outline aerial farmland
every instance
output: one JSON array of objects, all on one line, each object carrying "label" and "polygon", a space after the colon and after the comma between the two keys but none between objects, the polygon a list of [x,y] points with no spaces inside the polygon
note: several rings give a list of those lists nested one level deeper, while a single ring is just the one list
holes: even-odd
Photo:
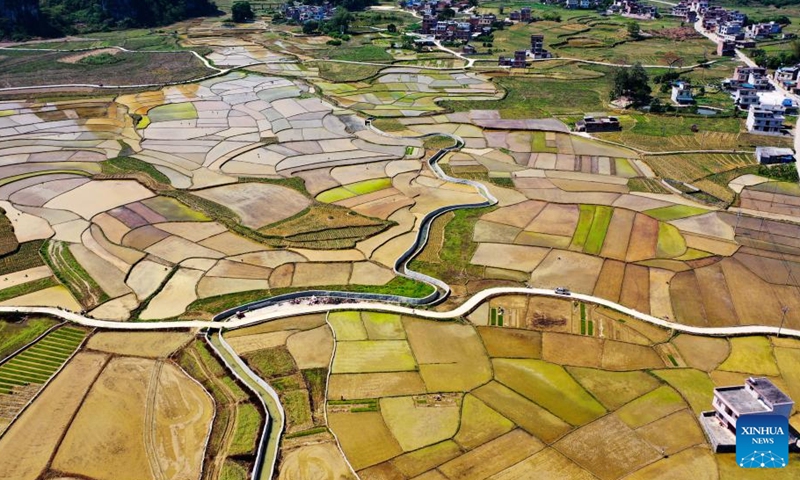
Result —
[{"label": "aerial farmland", "polygon": [[[167,9],[146,0],[135,8],[116,0],[77,7],[68,2],[24,0],[0,7],[0,478],[42,480],[188,479],[235,480],[787,479],[800,477],[800,329],[800,180],[795,159],[800,72],[800,8],[784,0],[707,2],[595,1],[296,2],[177,0]],[[745,469],[735,423],[771,412],[786,424],[790,440],[787,456]]]}]

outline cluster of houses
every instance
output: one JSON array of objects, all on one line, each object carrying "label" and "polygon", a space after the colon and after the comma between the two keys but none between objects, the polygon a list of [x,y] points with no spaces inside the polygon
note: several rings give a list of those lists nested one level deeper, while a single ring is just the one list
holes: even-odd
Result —
[{"label": "cluster of houses", "polygon": [[595,9],[599,7],[601,2],[598,0],[541,0],[541,4],[554,5],[559,5],[567,9]]},{"label": "cluster of houses", "polygon": [[[640,3],[638,0],[615,0],[607,9],[607,14],[616,14],[633,18],[642,19],[651,19],[658,17],[658,11],[657,7]],[[555,5],[559,5],[566,9],[597,9],[601,7],[603,3],[599,0],[540,0],[542,4]]]},{"label": "cluster of houses", "polygon": [[319,5],[308,5],[298,2],[288,3],[282,4],[282,12],[287,19],[292,19],[299,23],[304,23],[308,21],[321,21],[330,19],[333,16],[335,9],[334,5],[326,1]]},{"label": "cluster of houses", "polygon": [[532,22],[532,9],[529,7],[524,7],[519,10],[515,10],[509,13],[509,18],[511,21],[524,22]]},{"label": "cluster of houses", "polygon": [[609,14],[618,14],[627,17],[645,20],[656,18],[658,15],[658,9],[654,6],[640,3],[638,0],[615,0],[611,6],[607,9]]},{"label": "cluster of houses", "polygon": [[469,42],[472,38],[491,33],[494,25],[498,20],[495,14],[473,14],[466,18],[458,20],[439,18],[442,11],[448,8],[455,9],[461,5],[447,1],[434,2],[407,3],[405,7],[415,11],[422,15],[421,29],[420,33],[433,36],[436,40]]},{"label": "cluster of houses", "polygon": [[457,1],[447,0],[402,0],[399,4],[401,8],[413,11],[417,13],[421,16],[435,16],[445,10],[450,8],[457,12],[461,12],[465,11],[471,7],[468,1],[464,0]]},{"label": "cluster of houses", "polygon": [[[785,114],[797,113],[798,107],[797,103],[780,92],[775,90],[769,80],[766,68],[760,67],[739,66],[735,68],[733,76],[722,83],[731,94],[738,109],[749,111],[746,123],[747,129],[752,133],[779,135],[783,133],[783,123]],[[796,85],[800,68],[795,66],[777,70],[775,79],[787,85]]]},{"label": "cluster of houses", "polygon": [[774,21],[748,24],[746,15],[738,10],[731,10],[718,6],[710,6],[708,0],[680,0],[682,1],[670,9],[670,15],[678,17],[689,23],[694,23],[701,19],[703,28],[707,31],[716,33],[721,39],[720,48],[724,42],[730,42],[725,47],[725,55],[732,55],[732,48],[754,48],[756,40],[762,40],[776,37],[782,33],[782,26]]},{"label": "cluster of houses", "polygon": [[516,50],[513,57],[500,56],[498,61],[500,66],[508,66],[514,68],[525,68],[527,65],[527,58],[542,59],[552,58],[552,54],[544,48],[544,35],[535,34],[530,36],[530,40],[531,46],[529,50]]}]

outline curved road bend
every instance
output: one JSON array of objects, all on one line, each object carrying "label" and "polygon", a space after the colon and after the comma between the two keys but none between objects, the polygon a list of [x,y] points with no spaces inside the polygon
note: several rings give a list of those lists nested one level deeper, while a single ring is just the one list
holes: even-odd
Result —
[{"label": "curved road bend", "polygon": [[701,327],[686,325],[655,317],[629,308],[609,300],[589,295],[573,293],[569,296],[558,295],[552,289],[512,287],[499,287],[485,290],[475,294],[462,304],[452,310],[439,312],[393,304],[371,302],[349,303],[335,305],[325,304],[314,305],[304,304],[281,304],[244,313],[243,318],[233,318],[224,322],[218,322],[197,320],[164,322],[155,321],[145,322],[119,322],[89,318],[73,312],[51,307],[24,307],[2,306],[0,312],[7,313],[49,314],[85,326],[115,330],[163,330],[180,328],[222,330],[232,330],[286,317],[343,310],[367,310],[416,316],[434,320],[447,320],[465,316],[471,312],[487,299],[498,296],[518,294],[554,297],[577,300],[607,307],[640,320],[662,327],[685,333],[708,336],[767,335],[782,335],[800,338],[800,330],[759,325],[721,327]]}]

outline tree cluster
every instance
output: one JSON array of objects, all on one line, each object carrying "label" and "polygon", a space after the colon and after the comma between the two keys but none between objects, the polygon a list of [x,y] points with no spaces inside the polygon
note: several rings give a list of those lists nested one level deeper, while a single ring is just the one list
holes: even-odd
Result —
[{"label": "tree cluster", "polygon": [[610,93],[610,99],[613,100],[623,97],[630,99],[634,106],[645,105],[649,103],[652,91],[649,82],[649,77],[647,73],[640,63],[638,63],[631,67],[621,67],[616,69],[613,75],[613,82],[612,89]]},{"label": "tree cluster", "polygon": [[220,12],[212,0],[50,0],[41,2],[37,0],[0,0],[0,38],[10,38],[23,39],[30,36],[43,36],[48,37],[97,31],[106,31],[125,28],[154,27],[168,25],[189,18],[200,16],[216,15]]},{"label": "tree cluster", "polygon": [[314,20],[307,21],[303,25],[303,33],[310,34],[321,32],[333,36],[340,36],[347,34],[352,23],[355,19],[354,15],[346,9],[342,7],[338,7],[330,19],[320,23]]},{"label": "tree cluster", "polygon": [[782,66],[795,64],[800,62],[800,40],[795,39],[790,43],[790,50],[780,52],[774,55],[770,55],[762,49],[752,49],[748,52],[748,56],[761,67],[772,69],[776,69]]},{"label": "tree cluster", "polygon": [[252,9],[251,4],[247,1],[237,1],[233,3],[231,10],[232,16],[233,21],[237,23],[243,23],[254,19],[255,15]]}]

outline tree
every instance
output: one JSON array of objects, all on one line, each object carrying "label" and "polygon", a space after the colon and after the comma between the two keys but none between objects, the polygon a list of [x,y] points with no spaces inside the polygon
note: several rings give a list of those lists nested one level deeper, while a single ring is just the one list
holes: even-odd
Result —
[{"label": "tree", "polygon": [[443,20],[446,20],[454,18],[456,13],[452,8],[448,7],[447,7],[440,13],[439,13],[438,17]]},{"label": "tree", "polygon": [[319,22],[318,22],[314,20],[309,20],[304,23],[302,29],[304,34],[311,34],[317,31],[319,27]]},{"label": "tree", "polygon": [[397,26],[394,24],[389,24],[387,27],[387,31],[390,33],[396,33],[397,31]]},{"label": "tree", "polygon": [[233,3],[231,13],[232,11],[232,17],[234,22],[238,23],[242,23],[251,20],[253,20],[255,16],[253,11],[249,2],[245,1],[238,1]]},{"label": "tree", "polygon": [[629,68],[621,67],[616,70],[613,77],[613,86],[610,95],[611,101],[622,97],[626,97],[630,99],[634,105],[643,105],[649,103],[651,92],[651,88],[649,84],[649,78],[645,70],[640,63],[636,63],[634,66]]},{"label": "tree", "polygon": [[638,38],[639,37],[641,32],[641,28],[638,22],[632,21],[627,24],[627,31],[630,37],[634,38]]},{"label": "tree", "polygon": [[353,22],[354,18],[353,14],[346,9],[339,6],[330,20],[326,24],[326,31],[343,34],[347,33],[350,25]]}]

